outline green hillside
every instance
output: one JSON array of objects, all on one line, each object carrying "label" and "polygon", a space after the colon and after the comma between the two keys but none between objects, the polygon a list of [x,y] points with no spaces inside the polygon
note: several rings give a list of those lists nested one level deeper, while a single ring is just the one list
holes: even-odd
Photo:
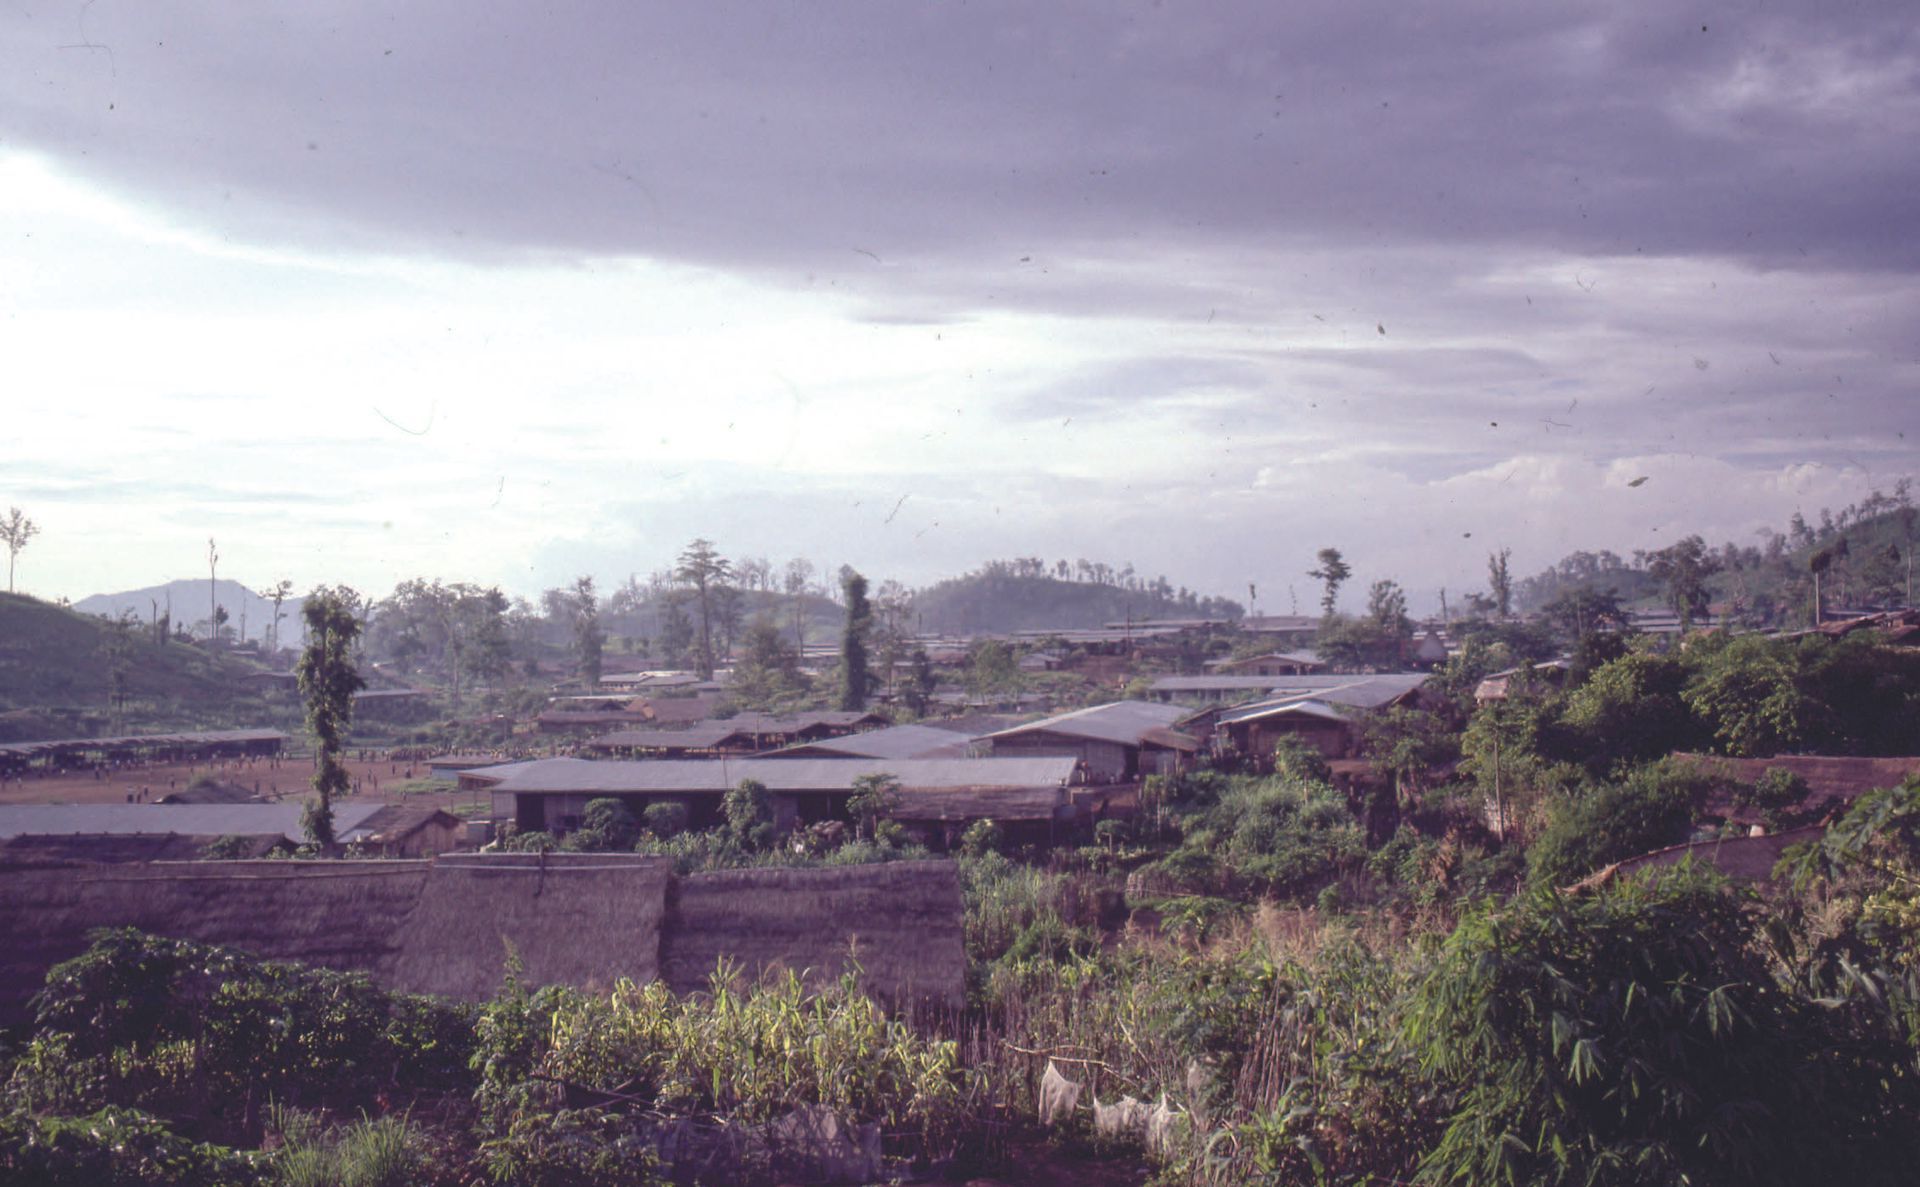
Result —
[{"label": "green hillside", "polygon": [[1129,619],[1192,617],[1239,618],[1244,611],[1239,604],[1223,598],[1201,597],[1191,591],[1173,589],[1163,580],[1131,586],[1009,571],[1006,566],[990,565],[983,570],[937,583],[913,595],[917,629],[941,633],[982,633],[1051,628],[1092,628]]},{"label": "green hillside", "polygon": [[[1754,542],[1724,542],[1716,546],[1702,543],[1706,598],[1727,609],[1734,620],[1751,626],[1792,628],[1810,625],[1814,571],[1820,572],[1826,614],[1889,608],[1912,603],[1913,556],[1920,543],[1920,510],[1912,504],[1903,483],[1892,497],[1876,492],[1835,515],[1823,510],[1814,524],[1796,514],[1783,531],[1765,533]],[[1671,604],[1668,586],[1651,571],[1658,552],[1635,552],[1631,557],[1583,551],[1571,553],[1554,567],[1516,583],[1516,604],[1525,611],[1538,609],[1565,591],[1578,588],[1613,589],[1623,604],[1636,609],[1656,610]]]},{"label": "green hillside", "polygon": [[[268,725],[292,720],[292,701],[270,702],[241,685],[241,677],[259,668],[243,659],[175,641],[156,643],[148,629],[138,625],[124,631],[107,621],[22,595],[0,594],[0,740],[103,730]],[[121,667],[123,700],[116,715],[110,701],[111,670]]]}]

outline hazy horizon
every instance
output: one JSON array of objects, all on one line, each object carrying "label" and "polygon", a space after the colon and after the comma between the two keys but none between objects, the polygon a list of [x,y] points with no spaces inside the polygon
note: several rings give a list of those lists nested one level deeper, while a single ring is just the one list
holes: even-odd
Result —
[{"label": "hazy horizon", "polygon": [[1576,549],[1651,550],[1687,533],[1740,541],[1914,474],[1920,311],[1920,35],[1908,5],[1615,5],[1590,13],[1520,5],[901,6],[585,5],[556,18],[446,4],[254,12],[92,1],[0,12],[0,332],[10,432],[0,442],[0,508],[19,505],[43,530],[18,559],[21,592],[74,599],[204,574],[207,538],[219,540],[221,575],[384,591],[414,575],[474,581],[526,596],[590,572],[606,585],[665,566],[696,535],[733,557],[808,558],[918,585],[1012,555],[1103,560],[1283,612],[1290,584],[1309,605],[1314,551],[1337,545],[1355,567],[1348,605],[1377,577],[1400,580],[1417,610],[1484,583],[1486,552],[1511,547],[1517,577]]}]

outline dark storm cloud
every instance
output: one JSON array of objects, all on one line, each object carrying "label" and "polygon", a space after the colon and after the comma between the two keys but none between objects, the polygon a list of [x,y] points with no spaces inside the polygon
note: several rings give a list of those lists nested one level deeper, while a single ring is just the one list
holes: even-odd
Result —
[{"label": "dark storm cloud", "polygon": [[1917,257],[1916,26],[1907,3],[1768,6],[1642,2],[1580,8],[1523,4],[920,5],[582,4],[540,10],[447,3],[201,8],[96,0],[10,8],[0,19],[11,140],[112,184],[164,197],[232,234],[462,253],[631,253],[785,271],[904,264],[867,282],[886,288],[940,287],[939,261],[1273,245],[1282,242],[1505,244],[1581,253],[1723,254],[1776,265],[1910,266]]}]

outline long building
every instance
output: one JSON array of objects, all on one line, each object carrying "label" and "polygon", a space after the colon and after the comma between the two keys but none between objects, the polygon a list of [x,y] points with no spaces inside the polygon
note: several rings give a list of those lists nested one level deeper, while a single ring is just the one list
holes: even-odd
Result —
[{"label": "long building", "polygon": [[224,730],[0,743],[0,774],[16,774],[35,769],[54,770],[81,769],[112,762],[149,763],[279,755],[289,740],[286,734],[271,730]]},{"label": "long building", "polygon": [[989,818],[1040,841],[1049,838],[1056,825],[1074,817],[1069,788],[1078,767],[1073,757],[895,759],[874,757],[703,759],[612,761],[554,758],[465,771],[460,776],[462,787],[491,793],[493,820],[513,823],[518,830],[563,833],[580,828],[588,802],[606,797],[620,801],[637,817],[656,802],[684,804],[694,828],[718,823],[724,794],[749,778],[769,789],[780,829],[845,817],[857,779],[888,774],[900,785],[900,803],[891,816],[936,840],[973,821]]}]

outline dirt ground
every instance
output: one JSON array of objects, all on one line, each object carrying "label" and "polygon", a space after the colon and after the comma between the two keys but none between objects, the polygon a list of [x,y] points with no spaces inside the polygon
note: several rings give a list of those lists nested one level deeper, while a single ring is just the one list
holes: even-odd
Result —
[{"label": "dirt ground", "polygon": [[[303,799],[310,793],[313,765],[310,756],[292,756],[275,759],[257,758],[208,763],[156,764],[108,771],[97,777],[91,772],[68,773],[0,783],[0,804],[69,804],[133,802],[143,797],[152,803],[169,793],[186,788],[197,775],[207,774],[242,785],[268,799],[280,798]],[[411,779],[426,778],[426,766],[373,755],[346,760],[356,791],[346,799],[361,802],[368,800],[448,807],[477,802],[473,793],[459,793],[449,786],[447,791],[403,796],[393,789]]]}]

